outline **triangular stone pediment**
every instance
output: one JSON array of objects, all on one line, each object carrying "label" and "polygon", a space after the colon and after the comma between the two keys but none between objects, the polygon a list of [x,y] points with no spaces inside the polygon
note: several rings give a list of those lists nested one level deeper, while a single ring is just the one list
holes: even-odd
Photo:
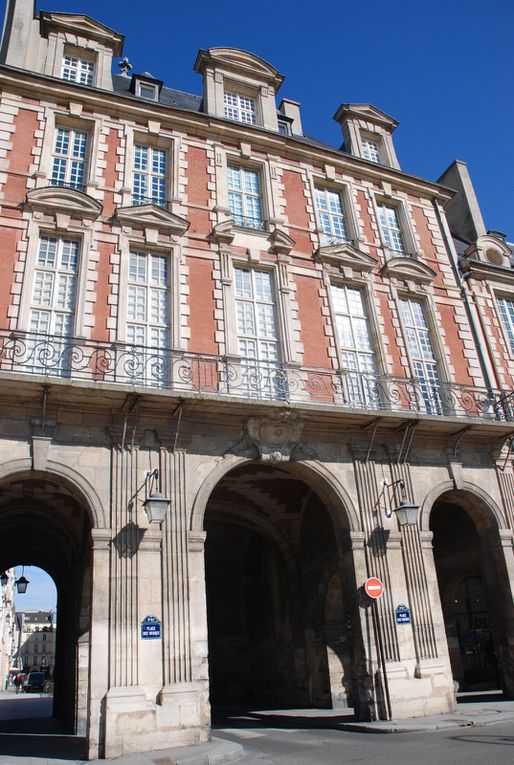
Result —
[{"label": "triangular stone pediment", "polygon": [[40,19],[43,33],[47,33],[49,28],[58,28],[84,37],[98,40],[112,47],[114,55],[121,55],[124,40],[124,36],[117,33],[113,30],[88,16],[83,14],[72,14],[48,12],[41,12]]},{"label": "triangular stone pediment", "polygon": [[363,120],[383,126],[392,132],[398,124],[397,120],[371,104],[341,104],[335,116],[335,120],[339,121],[344,117]]},{"label": "triangular stone pediment", "polygon": [[154,204],[141,205],[117,208],[115,217],[121,224],[136,228],[153,228],[168,233],[177,235],[181,235],[185,233],[189,227],[190,223],[181,217],[162,208]]},{"label": "triangular stone pediment", "polygon": [[279,253],[288,254],[293,248],[296,242],[287,233],[280,229],[276,228],[270,235],[269,238],[272,249]]},{"label": "triangular stone pediment", "polygon": [[426,284],[431,283],[436,276],[436,272],[423,263],[413,258],[403,257],[389,259],[382,269],[382,273],[396,278],[413,281],[419,283]]},{"label": "triangular stone pediment", "polygon": [[102,210],[102,204],[87,194],[78,190],[61,187],[47,186],[47,187],[34,189],[28,192],[26,196],[26,203],[31,209],[46,212],[58,212],[70,215],[75,218],[82,218],[96,219],[100,214]]},{"label": "triangular stone pediment", "polygon": [[338,243],[340,244],[328,245],[319,247],[314,254],[315,259],[322,262],[340,266],[350,267],[356,270],[363,271],[370,271],[376,266],[377,262],[374,258],[362,252],[349,243]]}]

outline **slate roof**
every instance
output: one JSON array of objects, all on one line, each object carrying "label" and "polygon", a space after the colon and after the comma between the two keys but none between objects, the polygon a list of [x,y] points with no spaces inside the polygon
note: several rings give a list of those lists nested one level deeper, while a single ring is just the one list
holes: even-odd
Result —
[{"label": "slate roof", "polygon": [[[187,93],[163,86],[160,93],[159,103],[163,105],[195,112],[203,112],[203,97]],[[131,84],[131,78],[118,74],[113,76],[113,88],[115,93],[121,94],[135,99],[139,101],[145,100],[131,93],[129,89]],[[151,76],[144,72],[145,77]]]}]

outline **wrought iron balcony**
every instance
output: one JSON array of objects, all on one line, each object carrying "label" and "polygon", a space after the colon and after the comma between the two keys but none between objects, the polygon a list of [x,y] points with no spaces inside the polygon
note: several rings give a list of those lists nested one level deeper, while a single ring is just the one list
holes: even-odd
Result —
[{"label": "wrought iron balcony", "polygon": [[293,367],[280,363],[260,362],[251,358],[229,359],[224,357],[163,348],[155,348],[4,330],[0,330],[0,372],[67,378],[103,384],[107,383],[168,390],[175,394],[208,394],[223,397],[237,397],[250,400],[273,400],[299,404],[317,404],[370,412],[415,412],[436,417],[465,417],[514,422],[514,392],[495,390],[417,379],[398,378],[311,367]]},{"label": "wrought iron balcony", "polygon": [[169,209],[169,201],[165,199],[160,199],[155,197],[145,196],[133,194],[131,198],[131,206],[137,206],[151,204],[155,204],[155,205],[165,209]]},{"label": "wrought iron balcony", "polygon": [[50,186],[69,189],[76,190],[83,192],[85,191],[85,184],[81,182],[76,182],[70,181],[66,182],[55,178],[51,178],[49,182]]},{"label": "wrought iron balcony", "polygon": [[235,226],[243,228],[247,228],[261,230],[266,230],[267,224],[264,219],[245,216],[234,214],[233,213],[232,218]]}]

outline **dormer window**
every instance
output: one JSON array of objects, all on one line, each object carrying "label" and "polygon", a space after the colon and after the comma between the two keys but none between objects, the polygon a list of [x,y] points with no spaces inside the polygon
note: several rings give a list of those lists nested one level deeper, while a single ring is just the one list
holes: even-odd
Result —
[{"label": "dormer window", "polygon": [[153,75],[148,72],[144,72],[143,74],[134,74],[132,77],[129,91],[136,96],[143,98],[150,101],[158,101],[163,84],[162,80],[157,80]]},{"label": "dormer window", "polygon": [[64,80],[70,81],[85,85],[94,85],[95,65],[93,60],[65,53],[62,64],[61,77]]},{"label": "dormer window", "polygon": [[151,100],[157,100],[158,92],[156,86],[147,83],[139,82],[137,89],[137,95],[143,98]]},{"label": "dormer window", "polygon": [[379,146],[378,142],[369,138],[362,138],[362,154],[363,158],[371,162],[380,163],[380,157]]},{"label": "dormer window", "polygon": [[248,124],[256,124],[256,101],[251,97],[234,92],[228,91],[224,91],[224,115],[229,119]]}]

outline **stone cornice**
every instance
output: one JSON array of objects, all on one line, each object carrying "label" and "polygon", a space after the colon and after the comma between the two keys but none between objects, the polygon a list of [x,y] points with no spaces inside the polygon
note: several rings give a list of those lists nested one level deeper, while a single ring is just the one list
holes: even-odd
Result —
[{"label": "stone cornice", "polygon": [[194,70],[202,74],[208,69],[231,72],[265,82],[271,86],[276,93],[284,79],[277,69],[262,58],[241,49],[226,47],[219,47],[199,51],[194,66]]},{"label": "stone cornice", "polygon": [[0,64],[0,87],[4,90],[10,89],[14,92],[21,92],[30,98],[34,98],[34,81],[37,81],[37,92],[39,97],[62,103],[65,98],[75,101],[80,100],[95,112],[105,111],[111,115],[145,122],[154,119],[164,124],[167,116],[174,129],[188,131],[194,128],[194,133],[226,141],[230,143],[246,141],[254,148],[271,154],[305,162],[326,164],[327,160],[339,170],[378,183],[383,181],[394,185],[396,189],[432,200],[436,198],[443,204],[455,196],[455,192],[435,182],[413,176],[395,168],[372,164],[355,156],[342,153],[335,148],[315,145],[293,136],[284,136],[257,126],[250,126],[207,114],[171,107],[129,96],[68,82],[41,74]]},{"label": "stone cornice", "polygon": [[483,281],[489,281],[514,286],[514,269],[502,266],[498,266],[478,260],[472,260],[470,259],[463,262],[462,265],[465,277]]}]

